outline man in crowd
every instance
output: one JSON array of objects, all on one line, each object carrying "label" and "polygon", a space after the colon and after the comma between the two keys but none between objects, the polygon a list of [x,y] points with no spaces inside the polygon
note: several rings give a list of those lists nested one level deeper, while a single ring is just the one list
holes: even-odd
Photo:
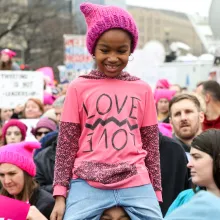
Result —
[{"label": "man in crowd", "polygon": [[202,87],[201,91],[201,95],[202,95],[206,103],[206,107],[205,118],[203,124],[203,130],[206,130],[211,128],[220,129],[220,87],[219,83],[213,80],[209,80],[202,83],[201,87]]},{"label": "man in crowd", "polygon": [[190,145],[192,141],[196,136],[202,132],[202,124],[204,120],[204,114],[201,110],[201,106],[199,101],[196,96],[188,94],[181,94],[179,95],[174,97],[170,102],[169,108],[170,112],[170,122],[173,128],[174,135],[174,139],[175,139],[181,144],[185,151],[187,155],[189,157]]}]

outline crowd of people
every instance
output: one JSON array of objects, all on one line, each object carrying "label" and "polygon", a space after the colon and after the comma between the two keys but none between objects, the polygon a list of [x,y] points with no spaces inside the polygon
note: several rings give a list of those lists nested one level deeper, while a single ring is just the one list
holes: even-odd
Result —
[{"label": "crowd of people", "polygon": [[[133,18],[123,9],[113,6],[105,6],[88,3],[83,3],[80,7],[87,24],[87,49],[94,59],[98,68],[56,89],[56,95],[45,90],[43,101],[30,97],[25,103],[12,109],[6,108],[0,108],[0,195],[26,202],[31,205],[26,219],[33,220],[43,220],[47,219],[56,220],[81,220],[85,219],[102,220],[140,220],[149,219],[153,220],[166,219],[218,219],[220,211],[220,84],[215,80],[200,81],[194,91],[190,92],[176,84],[170,84],[168,79],[161,78],[157,83],[153,91],[146,82],[123,71],[136,47],[138,40],[138,31]],[[15,55],[13,51],[6,49],[1,51],[0,70],[18,70],[12,59]],[[37,123],[28,134],[28,127],[25,123],[25,119],[36,119]],[[30,134],[34,140],[29,141]]]}]

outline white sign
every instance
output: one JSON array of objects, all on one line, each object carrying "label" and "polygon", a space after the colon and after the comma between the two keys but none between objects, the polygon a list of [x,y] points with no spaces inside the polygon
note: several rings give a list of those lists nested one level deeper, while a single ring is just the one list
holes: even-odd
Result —
[{"label": "white sign", "polygon": [[37,141],[35,137],[34,136],[31,131],[32,131],[33,128],[35,128],[39,120],[40,119],[19,119],[20,121],[24,123],[27,127],[28,128],[27,130],[26,137],[25,141]]},{"label": "white sign", "polygon": [[86,46],[86,42],[85,35],[64,35],[64,61],[66,69],[66,76],[68,79],[70,81],[76,78],[80,75],[85,74],[93,69],[93,64],[94,64],[92,56],[89,53]]},{"label": "white sign", "polygon": [[27,71],[0,71],[0,108],[14,108],[18,105],[24,105],[26,101],[30,98],[37,98],[41,100],[42,102],[43,96],[43,75],[41,72]]}]

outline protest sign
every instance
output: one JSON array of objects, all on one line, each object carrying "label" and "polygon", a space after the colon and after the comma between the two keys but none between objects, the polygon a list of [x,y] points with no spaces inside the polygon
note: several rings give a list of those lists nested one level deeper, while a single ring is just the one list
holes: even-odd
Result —
[{"label": "protest sign", "polygon": [[27,215],[30,208],[30,206],[29,204],[22,201],[21,201],[4,196],[0,195],[0,220],[26,220]]},{"label": "protest sign", "polygon": [[66,66],[64,65],[61,65],[57,66],[57,67],[59,71],[59,78],[61,83],[66,82],[64,81],[69,81],[68,74],[67,76]]},{"label": "protest sign", "polygon": [[66,67],[66,74],[69,81],[70,81],[74,79],[80,75],[85,74],[91,70],[93,66],[93,61],[92,57],[88,52],[86,45],[85,35],[64,35],[64,63]]},{"label": "protest sign", "polygon": [[24,105],[26,101],[30,98],[37,98],[41,100],[43,99],[43,75],[41,72],[27,71],[0,71],[0,108],[14,108],[18,105]]},{"label": "protest sign", "polygon": [[52,86],[54,86],[54,73],[52,68],[50,67],[43,67],[38,69],[35,71],[42,72],[44,76],[44,77],[46,80],[46,84]]}]

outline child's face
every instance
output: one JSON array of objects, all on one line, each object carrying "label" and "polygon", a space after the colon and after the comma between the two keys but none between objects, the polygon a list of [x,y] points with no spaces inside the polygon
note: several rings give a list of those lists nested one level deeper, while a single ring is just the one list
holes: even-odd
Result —
[{"label": "child's face", "polygon": [[119,75],[126,66],[127,65],[131,49],[131,38],[128,33],[122,30],[118,29],[111,29],[113,30],[106,31],[99,39],[96,46],[95,51],[95,57],[98,69],[100,71],[109,77],[115,77]]}]

